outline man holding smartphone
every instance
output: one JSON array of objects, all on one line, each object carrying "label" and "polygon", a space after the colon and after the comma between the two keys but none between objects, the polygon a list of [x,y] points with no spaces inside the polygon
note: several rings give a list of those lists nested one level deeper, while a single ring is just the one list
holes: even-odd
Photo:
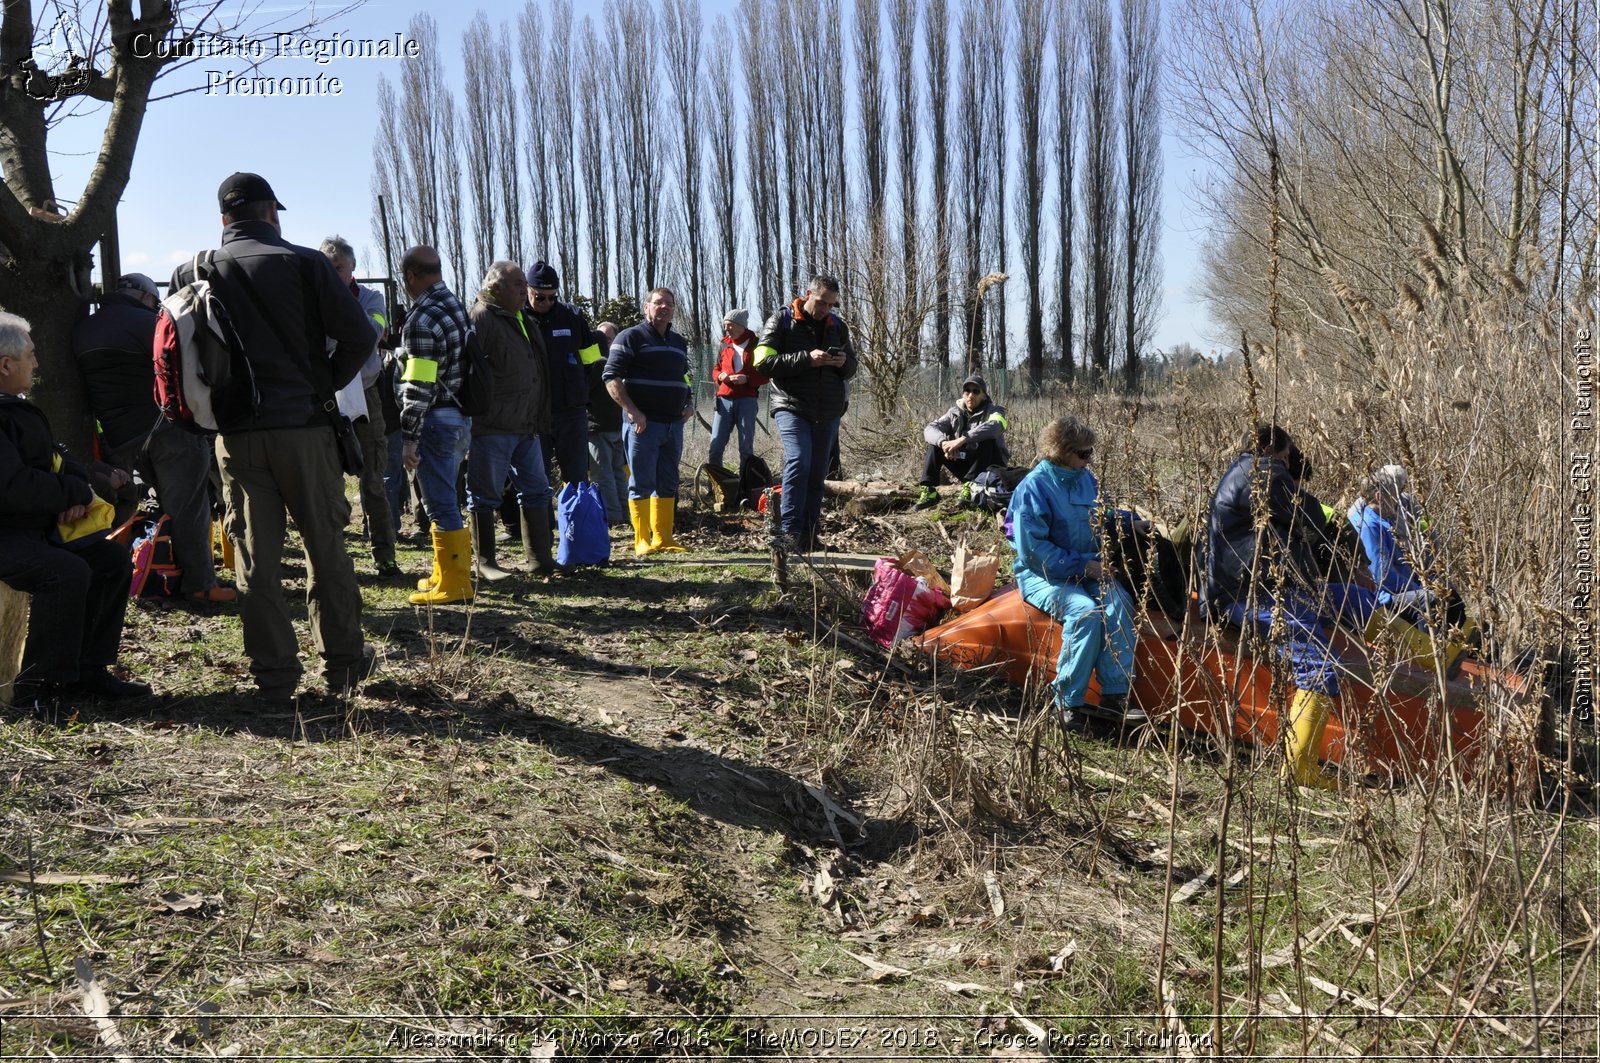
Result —
[{"label": "man holding smartphone", "polygon": [[755,352],[754,368],[771,379],[773,392],[771,406],[784,451],[779,529],[781,547],[805,552],[827,548],[818,538],[824,481],[847,399],[846,383],[857,371],[857,360],[846,325],[836,311],[841,291],[838,280],[820,273],[812,279],[805,294],[772,315],[763,328]]}]

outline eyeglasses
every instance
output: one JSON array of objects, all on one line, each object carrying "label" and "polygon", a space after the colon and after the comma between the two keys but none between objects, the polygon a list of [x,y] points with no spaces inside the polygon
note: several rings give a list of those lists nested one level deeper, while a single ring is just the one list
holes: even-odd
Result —
[{"label": "eyeglasses", "polygon": [[1071,451],[1081,460],[1088,461],[1092,459],[1094,451],[1092,447],[1088,448],[1078,449]]}]

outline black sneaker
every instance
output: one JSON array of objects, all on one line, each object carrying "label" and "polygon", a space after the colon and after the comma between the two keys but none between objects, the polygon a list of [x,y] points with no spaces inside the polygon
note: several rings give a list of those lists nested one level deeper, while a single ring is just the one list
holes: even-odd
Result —
[{"label": "black sneaker", "polygon": [[912,506],[913,510],[920,511],[933,508],[939,503],[939,497],[938,492],[928,486],[923,486],[917,500]]},{"label": "black sneaker", "polygon": [[404,576],[404,570],[392,559],[374,561],[377,576],[382,579],[392,579]]}]

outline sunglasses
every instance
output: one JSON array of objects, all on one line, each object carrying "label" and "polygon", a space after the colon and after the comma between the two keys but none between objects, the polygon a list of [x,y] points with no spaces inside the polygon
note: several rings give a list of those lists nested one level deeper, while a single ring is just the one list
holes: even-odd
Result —
[{"label": "sunglasses", "polygon": [[1094,452],[1093,448],[1076,449],[1071,452],[1081,460],[1087,461],[1091,460]]}]

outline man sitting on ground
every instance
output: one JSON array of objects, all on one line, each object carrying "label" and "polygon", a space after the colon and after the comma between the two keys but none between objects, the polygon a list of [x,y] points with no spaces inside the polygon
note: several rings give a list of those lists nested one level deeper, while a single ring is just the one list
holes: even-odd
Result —
[{"label": "man sitting on ground", "polygon": [[919,510],[931,508],[939,501],[936,489],[943,468],[948,468],[960,482],[969,483],[979,474],[992,466],[1009,464],[1009,452],[1004,439],[1008,426],[1005,409],[991,401],[984,378],[974,373],[963,382],[961,398],[944,415],[928,424],[924,431],[926,450],[919,497],[914,507]]},{"label": "man sitting on ground", "polygon": [[12,705],[49,711],[68,698],[134,698],[152,693],[146,684],[117,679],[108,669],[116,660],[128,597],[132,565],[127,547],[106,538],[90,536],[64,543],[57,524],[82,520],[94,499],[86,470],[57,446],[43,411],[22,396],[31,386],[37,365],[28,322],[14,315],[0,312],[0,581],[32,597],[22,665],[13,688]]}]

